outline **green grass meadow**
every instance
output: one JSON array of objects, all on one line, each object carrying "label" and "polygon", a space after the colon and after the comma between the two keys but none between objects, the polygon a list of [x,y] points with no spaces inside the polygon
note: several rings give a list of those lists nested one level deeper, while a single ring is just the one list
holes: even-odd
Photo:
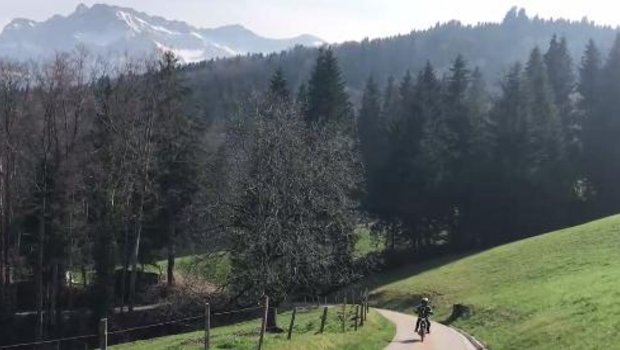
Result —
[{"label": "green grass meadow", "polygon": [[405,268],[378,276],[374,283],[380,286],[374,291],[373,302],[379,306],[411,313],[418,295],[430,295],[438,313],[435,319],[440,321],[448,318],[453,304],[461,303],[470,307],[473,313],[469,318],[458,320],[455,325],[466,330],[487,344],[490,349],[520,349],[539,350],[562,349],[581,350],[604,349],[620,349],[620,216],[614,216],[577,227],[566,229],[499,247],[476,255],[446,259],[423,266]]},{"label": "green grass meadow", "polygon": [[[356,332],[351,322],[347,322],[346,332],[342,334],[342,323],[337,314],[340,308],[329,308],[324,334],[317,334],[319,329],[322,310],[298,311],[291,341],[287,340],[287,333],[265,335],[264,349],[284,349],[295,350],[299,349],[318,350],[340,349],[349,350],[382,350],[391,340],[395,332],[394,326],[375,312],[371,311],[368,316],[368,322]],[[258,319],[229,326],[212,329],[212,349],[231,349],[248,350],[257,348],[261,321]],[[204,349],[203,340],[204,331],[183,334],[124,344],[110,347],[115,350],[193,350]],[[278,316],[279,326],[286,329],[290,323],[291,313],[287,312]],[[349,316],[352,315],[353,308],[349,308]]]}]

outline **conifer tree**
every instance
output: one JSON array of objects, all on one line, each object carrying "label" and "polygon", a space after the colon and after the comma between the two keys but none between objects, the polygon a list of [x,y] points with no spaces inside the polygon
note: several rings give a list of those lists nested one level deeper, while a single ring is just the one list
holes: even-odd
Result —
[{"label": "conifer tree", "polygon": [[306,112],[308,108],[308,94],[307,87],[306,83],[302,83],[299,87],[297,92],[296,101],[298,108],[305,113],[307,113]]},{"label": "conifer tree", "polygon": [[521,64],[514,64],[504,78],[501,84],[501,95],[494,105],[490,115],[491,125],[496,136],[496,144],[493,159],[496,169],[497,189],[492,193],[497,195],[489,199],[492,203],[490,207],[496,209],[489,213],[489,220],[501,235],[487,236],[486,240],[488,244],[497,244],[518,237],[520,229],[519,224],[520,219],[515,213],[521,213],[523,202],[522,192],[525,188],[524,179],[527,174],[526,163],[526,152],[527,126],[525,102],[525,88],[522,77],[523,71]]},{"label": "conifer tree", "polygon": [[187,90],[182,84],[178,70],[179,59],[171,52],[165,52],[160,61],[157,76],[157,89],[160,95],[157,108],[158,116],[155,131],[155,156],[157,160],[157,178],[162,218],[165,225],[165,233],[168,257],[167,274],[167,281],[169,288],[175,284],[174,272],[177,244],[177,240],[188,227],[183,225],[183,220],[186,210],[191,204],[198,187],[197,179],[199,172],[198,165],[201,159],[200,154],[200,126],[183,112],[183,99],[187,94]]},{"label": "conifer tree", "polygon": [[445,127],[443,143],[446,148],[445,156],[446,170],[446,180],[443,187],[450,193],[444,197],[451,205],[459,210],[459,215],[455,215],[452,219],[452,228],[453,242],[461,248],[467,248],[472,244],[472,240],[463,225],[463,218],[469,215],[472,192],[472,180],[470,171],[474,165],[471,155],[472,122],[467,97],[470,80],[470,72],[463,57],[459,55],[454,61],[447,79],[442,105],[443,109],[442,114],[445,121]]},{"label": "conifer tree", "polygon": [[272,97],[280,100],[284,101],[288,100],[290,93],[288,89],[288,84],[283,71],[280,66],[275,72],[271,79],[270,83],[269,92]]},{"label": "conifer tree", "polygon": [[617,212],[620,208],[620,189],[617,185],[617,180],[620,175],[620,142],[618,136],[620,132],[620,36],[619,33],[602,70],[601,81],[601,96],[600,107],[596,108],[587,123],[588,134],[586,138],[587,142],[588,154],[591,158],[589,173],[597,194],[600,207],[597,212],[601,215],[605,215]]},{"label": "conifer tree", "polygon": [[[527,96],[527,162],[528,179],[532,190],[539,194],[529,193],[532,197],[529,207],[529,213],[532,217],[526,219],[532,226],[525,229],[531,232],[555,228],[566,219],[560,203],[565,203],[569,195],[570,177],[565,168],[566,147],[563,127],[558,114],[558,110],[554,102],[552,87],[549,81],[541,53],[536,47],[532,52],[525,71],[525,80]],[[554,210],[549,210],[550,203],[554,203]]]},{"label": "conifer tree", "polygon": [[[587,180],[584,193],[584,197],[594,204],[599,203],[598,199],[594,195],[597,185],[600,180],[597,176],[604,165],[605,161],[603,156],[605,151],[603,139],[604,127],[600,122],[601,118],[600,112],[602,107],[601,103],[602,87],[602,62],[600,53],[593,40],[590,40],[582,58],[579,73],[579,83],[577,89],[581,98],[578,105],[579,111],[579,124],[582,130],[581,137],[581,158],[578,165],[579,169],[579,175],[583,176]],[[594,211],[602,210],[600,206]]]},{"label": "conifer tree", "polygon": [[311,77],[308,83],[308,104],[304,114],[307,122],[312,125],[324,126],[329,123],[335,123],[350,127],[352,117],[351,108],[338,62],[331,48],[320,48],[318,56]]},{"label": "conifer tree", "polygon": [[414,84],[411,73],[408,69],[399,86],[399,94],[401,106],[399,111],[404,115],[410,115],[415,112],[415,97]]},{"label": "conifer tree", "polygon": [[573,71],[573,64],[572,59],[568,50],[566,37],[559,39],[555,36],[553,36],[547,52],[544,56],[549,82],[554,94],[555,102],[558,108],[561,117],[565,124],[570,122],[570,115],[572,110],[571,101],[571,96],[575,87],[575,77]]},{"label": "conifer tree", "polygon": [[398,117],[400,112],[401,99],[400,98],[398,89],[396,85],[394,77],[390,76],[387,81],[386,87],[383,94],[382,117],[385,128],[389,130]]},{"label": "conifer tree", "polygon": [[579,106],[586,119],[592,118],[597,105],[598,105],[601,92],[600,90],[602,62],[600,52],[593,40],[590,40],[584,53],[579,70],[579,74],[580,80],[578,86],[578,91],[581,96],[581,100]]},{"label": "conifer tree", "polygon": [[[469,71],[466,66],[466,62],[460,54],[454,62],[450,70],[450,75],[448,79],[444,101],[444,110],[447,126],[455,138],[452,142],[453,152],[466,154],[468,150],[468,144],[470,137],[471,123],[466,99],[469,83]],[[455,154],[456,158],[460,155]]]},{"label": "conifer tree", "polygon": [[465,215],[462,226],[467,234],[468,241],[466,243],[468,248],[476,248],[487,243],[497,232],[498,226],[496,222],[495,203],[497,203],[498,185],[498,177],[497,166],[493,158],[496,147],[496,136],[489,114],[490,100],[486,89],[486,85],[480,69],[476,67],[472,73],[469,86],[466,95],[466,103],[469,116],[471,130],[468,153],[465,162],[467,166],[462,176],[464,184],[468,190],[468,199],[464,204]]},{"label": "conifer tree", "polygon": [[359,113],[358,122],[358,132],[362,159],[366,175],[366,207],[370,208],[377,202],[376,195],[380,187],[378,180],[380,179],[379,172],[382,156],[382,151],[385,150],[385,142],[384,124],[381,118],[381,105],[379,89],[372,76],[368,81],[362,99],[362,105]]}]

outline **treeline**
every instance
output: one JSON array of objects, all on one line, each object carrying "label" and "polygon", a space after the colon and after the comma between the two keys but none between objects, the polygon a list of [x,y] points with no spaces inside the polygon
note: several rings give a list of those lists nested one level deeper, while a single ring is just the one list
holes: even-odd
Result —
[{"label": "treeline", "polygon": [[367,180],[367,193],[364,206],[375,219],[376,232],[387,235],[391,247],[407,246],[419,251],[432,246],[448,244],[459,251],[490,246],[582,222],[587,219],[619,212],[620,192],[614,182],[620,174],[618,166],[620,125],[620,35],[605,61],[591,40],[578,67],[572,62],[566,39],[553,37],[545,53],[534,47],[525,65],[518,63],[510,67],[500,84],[501,90],[497,96],[491,95],[478,68],[470,68],[462,56],[457,57],[446,75],[439,77],[430,62],[415,77],[408,73],[398,83],[391,78],[382,94],[372,78],[367,83],[359,116],[359,133]]},{"label": "treeline", "polygon": [[[355,148],[354,116],[336,60],[330,50],[322,50],[308,83],[298,96],[292,93],[281,70],[272,79],[271,88],[240,103],[240,110],[225,123],[207,124],[202,116],[189,114],[188,91],[175,55],[166,53],[156,60],[132,60],[119,67],[109,68],[103,62],[90,67],[85,53],[58,55],[54,61],[36,66],[0,61],[0,121],[2,125],[0,157],[0,272],[0,319],[8,336],[43,339],[80,331],[87,323],[67,329],[89,307],[92,321],[109,314],[114,321],[114,306],[131,313],[144,299],[137,283],[145,265],[167,256],[166,286],[156,290],[159,296],[178,303],[179,308],[214,297],[212,289],[194,290],[175,281],[175,260],[178,248],[196,247],[198,252],[229,251],[233,273],[223,291],[227,300],[242,305],[254,304],[267,294],[277,307],[291,293],[316,295],[351,281],[357,273],[353,256],[360,195],[361,170]],[[17,311],[35,311],[32,327],[17,330],[10,327],[25,322]],[[18,310],[18,300],[26,283],[34,295]],[[275,327],[275,313],[270,314],[270,328]]]},{"label": "treeline", "polygon": [[[526,60],[531,49],[536,46],[544,47],[554,34],[561,34],[568,39],[571,57],[579,57],[591,38],[601,45],[600,50],[608,51],[617,32],[614,28],[597,25],[590,20],[572,21],[557,19],[549,20],[527,15],[523,9],[512,8],[500,23],[482,23],[475,25],[466,25],[456,21],[438,24],[430,28],[392,37],[343,43],[332,48],[339,62],[347,89],[353,103],[358,106],[368,76],[372,74],[382,90],[389,76],[402,77],[406,71],[416,72],[423,69],[426,61],[431,61],[439,74],[447,72],[453,59],[460,54],[467,58],[470,65],[478,67],[488,82],[495,83],[512,63]],[[292,89],[297,89],[311,73],[318,53],[316,48],[297,47],[288,51],[270,55],[254,55],[196,63],[183,68],[186,79],[193,92],[190,98],[196,113],[215,120],[221,120],[235,110],[237,101],[246,99],[255,91],[263,91],[268,88],[269,79],[274,70],[281,67]]]},{"label": "treeline", "polygon": [[[102,64],[89,67],[85,53],[72,54],[60,54],[51,62],[39,65],[0,62],[0,220],[0,315],[4,325],[10,325],[17,310],[17,299],[33,293],[22,311],[36,311],[36,324],[31,328],[38,339],[62,332],[65,319],[62,310],[90,306],[95,317],[105,315],[116,305],[132,307],[138,302],[136,294],[136,277],[140,265],[154,261],[156,252],[166,248],[169,257],[168,284],[174,284],[173,266],[177,239],[196,233],[195,227],[205,227],[208,214],[199,210],[207,207],[208,150],[202,121],[182,113],[185,93],[179,77],[176,57],[168,53],[157,60],[133,61],[112,70]],[[122,292],[115,291],[118,269],[122,272]],[[122,295],[118,302],[114,295]],[[19,283],[24,289],[16,290]]]}]

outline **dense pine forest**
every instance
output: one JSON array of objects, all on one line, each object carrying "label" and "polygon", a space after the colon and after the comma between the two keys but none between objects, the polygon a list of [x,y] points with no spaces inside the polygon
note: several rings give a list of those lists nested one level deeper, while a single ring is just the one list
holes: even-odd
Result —
[{"label": "dense pine forest", "polygon": [[[368,76],[372,75],[380,87],[384,88],[389,77],[401,77],[408,71],[415,73],[422,69],[427,61],[431,61],[440,79],[447,74],[454,58],[461,54],[472,67],[478,67],[482,72],[489,89],[495,92],[499,90],[498,83],[510,65],[527,60],[531,49],[536,46],[545,47],[553,35],[566,38],[571,57],[580,58],[590,39],[594,40],[602,51],[606,52],[610,49],[616,33],[614,28],[598,25],[586,18],[578,22],[560,19],[551,20],[528,16],[524,9],[512,8],[501,23],[481,23],[477,25],[466,25],[456,21],[441,23],[425,30],[415,30],[410,33],[386,38],[343,43],[334,47],[334,53],[340,64],[344,81],[352,102],[358,106]],[[279,66],[283,71],[292,89],[296,89],[306,81],[311,72],[318,53],[314,48],[299,47],[285,52],[269,55],[252,55],[224,60],[215,60],[189,65],[184,70],[193,92],[191,99],[192,113],[197,113],[212,119],[223,119],[231,110],[236,108],[238,99],[246,99],[256,90],[267,90],[270,76]]]},{"label": "dense pine forest", "polygon": [[[181,67],[171,52],[154,59],[132,60],[119,67],[90,63],[86,53],[60,54],[53,61],[34,65],[0,61],[0,323],[15,327],[2,327],[0,343],[53,337],[91,329],[99,318],[108,315],[119,323],[139,305],[169,300],[180,313],[218,295],[230,305],[249,305],[268,294],[276,306],[297,295],[324,295],[361,277],[374,265],[355,255],[356,229],[367,226],[386,247],[383,257],[402,253],[408,261],[439,254],[460,253],[497,245],[619,211],[620,192],[614,182],[620,175],[620,35],[613,39],[613,31],[588,23],[532,20],[515,10],[500,24],[465,27],[452,23],[409,36],[311,50],[300,48],[269,57],[254,56]],[[175,278],[175,257],[192,252],[228,252],[232,270],[223,288],[191,288]],[[544,45],[529,45],[529,55],[520,63],[510,63],[519,53],[503,51],[481,33],[499,35],[504,27],[524,26],[546,39]],[[433,52],[407,46],[406,42],[440,42],[438,32],[464,44],[453,31],[478,37],[494,54],[473,45],[453,45]],[[166,258],[165,283],[145,292],[145,265]],[[571,48],[581,46],[584,33],[594,34],[577,57]],[[64,311],[81,310],[78,322]],[[498,88],[489,82],[500,73]],[[571,46],[572,32],[581,34]],[[362,93],[352,98],[358,86]]]}]

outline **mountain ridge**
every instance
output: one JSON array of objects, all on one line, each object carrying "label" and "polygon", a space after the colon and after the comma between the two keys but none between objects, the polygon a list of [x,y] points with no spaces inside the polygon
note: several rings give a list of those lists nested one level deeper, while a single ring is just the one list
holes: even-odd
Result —
[{"label": "mountain ridge", "polygon": [[66,16],[56,15],[39,22],[25,18],[15,18],[0,31],[0,51],[3,55],[13,59],[24,60],[49,57],[53,52],[71,50],[81,44],[94,54],[127,53],[135,55],[146,54],[156,50],[173,50],[186,64],[216,58],[222,58],[253,53],[269,53],[282,51],[298,45],[314,47],[326,44],[323,40],[309,34],[303,34],[292,38],[276,39],[261,36],[239,24],[235,24],[213,28],[200,28],[179,20],[171,20],[158,16],[153,16],[131,8],[104,4],[95,4],[90,7],[80,3],[73,12]]}]

